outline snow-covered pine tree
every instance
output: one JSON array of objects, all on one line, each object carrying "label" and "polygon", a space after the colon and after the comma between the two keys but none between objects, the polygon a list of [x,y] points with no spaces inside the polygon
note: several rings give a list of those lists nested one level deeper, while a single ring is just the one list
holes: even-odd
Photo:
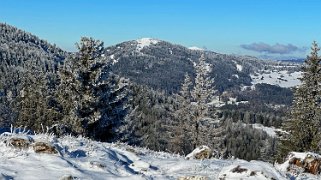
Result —
[{"label": "snow-covered pine tree", "polygon": [[1,73],[0,80],[0,126],[3,127],[10,127],[11,123],[12,125],[16,119],[16,114],[13,109],[13,105],[12,105],[15,95],[16,97],[16,92],[14,87],[16,87],[19,80],[19,77],[21,77],[21,70],[13,66],[9,66],[5,61],[1,61],[0,64],[0,75]]},{"label": "snow-covered pine tree", "polygon": [[82,134],[103,141],[110,141],[117,137],[117,129],[121,124],[126,111],[125,103],[127,98],[127,93],[126,88],[127,84],[126,80],[117,76],[111,72],[111,62],[104,55],[104,51],[103,42],[96,40],[92,38],[82,37],[80,43],[76,45],[79,51],[66,60],[64,66],[60,68],[61,83],[58,93],[59,102],[63,105],[63,113],[65,117],[63,123],[66,126],[71,129],[71,131],[77,134]]},{"label": "snow-covered pine tree", "polygon": [[135,145],[147,147],[153,150],[169,151],[173,150],[168,142],[171,140],[174,129],[173,123],[177,127],[174,121],[172,121],[173,117],[172,110],[174,105],[173,101],[175,101],[170,97],[166,96],[164,92],[157,91],[145,86],[135,84],[131,84],[129,87],[131,88],[131,92],[130,99],[128,104],[131,106],[129,112],[126,117],[126,124],[122,127],[122,131],[125,132],[123,137],[120,140],[132,145]]},{"label": "snow-covered pine tree", "polygon": [[316,42],[312,42],[311,53],[307,58],[302,69],[303,71],[302,78],[300,78],[302,84],[298,86],[295,92],[292,106],[289,119],[283,123],[283,129],[290,133],[289,135],[280,140],[279,155],[278,153],[279,159],[283,157],[290,151],[308,151],[321,152],[320,141],[320,123],[321,115],[320,110],[321,94],[321,71],[320,58],[318,55],[319,48]]},{"label": "snow-covered pine tree", "polygon": [[176,100],[178,104],[178,109],[174,112],[174,116],[177,123],[172,131],[176,134],[175,135],[170,141],[171,147],[171,151],[177,153],[188,153],[192,151],[194,147],[191,143],[191,141],[193,141],[192,137],[191,126],[190,122],[192,122],[192,117],[193,115],[191,109],[192,111],[191,98],[191,89],[192,83],[191,79],[187,73],[186,72],[185,77],[181,89],[177,95],[176,93]]},{"label": "snow-covered pine tree", "polygon": [[192,98],[192,105],[193,113],[192,115],[194,127],[194,138],[193,142],[194,148],[199,145],[200,141],[199,137],[200,135],[200,130],[199,126],[201,121],[209,117],[209,114],[208,114],[210,106],[209,104],[213,98],[215,92],[216,92],[213,88],[214,79],[209,77],[210,68],[206,62],[205,60],[205,56],[203,53],[195,67],[196,72],[195,85],[192,90],[191,94]]},{"label": "snow-covered pine tree", "polygon": [[59,112],[52,106],[51,102],[53,98],[53,94],[52,89],[48,87],[49,81],[50,81],[48,77],[50,76],[49,72],[45,72],[44,68],[45,68],[43,60],[32,60],[23,62],[23,67],[21,71],[21,76],[19,79],[19,86],[21,86],[12,101],[12,108],[17,113],[17,118],[13,124],[16,126],[25,126],[32,130],[37,132],[41,132],[45,130],[44,127],[49,126],[59,119]]},{"label": "snow-covered pine tree", "polygon": [[[195,66],[196,73],[195,84],[196,85],[192,86],[192,82],[186,74],[185,79],[180,91],[177,95],[178,108],[175,112],[175,116],[179,124],[178,128],[181,128],[176,132],[176,136],[171,143],[175,146],[181,146],[181,149],[188,153],[195,148],[200,145],[207,145],[214,148],[222,148],[219,141],[223,141],[223,130],[219,126],[220,124],[214,125],[217,121],[212,117],[215,117],[215,113],[210,104],[216,91],[213,89],[213,85],[214,81],[209,75],[211,69],[205,61],[205,56],[206,55],[202,54],[198,62]],[[177,143],[179,138],[181,143]],[[202,125],[203,121],[206,125]]]}]

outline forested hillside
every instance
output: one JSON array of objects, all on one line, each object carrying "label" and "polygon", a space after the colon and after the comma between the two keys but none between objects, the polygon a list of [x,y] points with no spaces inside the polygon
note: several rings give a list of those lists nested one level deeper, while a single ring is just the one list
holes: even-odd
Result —
[{"label": "forested hillside", "polygon": [[[147,38],[123,43],[105,48],[103,42],[89,38],[82,38],[77,47],[78,52],[66,52],[33,35],[6,24],[0,24],[0,127],[25,126],[32,131],[49,131],[59,135],[69,134],[86,136],[100,141],[123,141],[133,145],[143,146],[152,149],[187,154],[199,145],[206,145],[216,150],[217,157],[229,157],[233,156],[245,159],[263,159],[270,162],[276,152],[276,137],[272,136],[262,129],[254,128],[254,124],[261,124],[265,126],[279,128],[292,101],[292,88],[298,84],[286,84],[286,88],[281,83],[287,81],[286,77],[296,78],[293,73],[299,71],[298,64],[262,61],[252,57],[219,54],[211,51],[195,50],[163,41]],[[266,84],[273,81],[280,82],[280,86]],[[260,83],[264,78],[269,80],[264,83]]]}]

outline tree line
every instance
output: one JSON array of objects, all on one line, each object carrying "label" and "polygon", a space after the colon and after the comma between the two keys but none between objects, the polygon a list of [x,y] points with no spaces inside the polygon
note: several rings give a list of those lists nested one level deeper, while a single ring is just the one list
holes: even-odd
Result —
[{"label": "tree line", "polygon": [[302,78],[300,78],[302,84],[296,88],[292,105],[291,110],[288,116],[288,119],[284,121],[282,128],[287,132],[280,137],[278,153],[278,160],[282,160],[288,152],[293,151],[297,151],[301,152],[310,151],[318,153],[321,153],[321,111],[321,65],[320,63],[321,59],[318,53],[320,49],[315,41],[312,43],[311,52],[309,56],[308,56],[303,65],[302,72],[303,70]]},{"label": "tree line", "polygon": [[[203,54],[196,62],[195,73],[186,74],[179,91],[170,95],[166,92],[151,89],[145,86],[136,84],[125,78],[116,75],[113,68],[113,60],[105,52],[103,42],[90,38],[85,37],[77,44],[78,52],[67,54],[65,61],[45,61],[28,59],[21,62],[20,66],[13,66],[1,60],[0,101],[0,118],[1,126],[8,126],[12,123],[16,126],[25,126],[37,132],[42,131],[47,127],[49,131],[59,135],[70,134],[86,136],[96,140],[112,142],[120,140],[133,145],[145,146],[154,150],[162,150],[186,155],[199,145],[207,145],[216,150],[217,156],[226,157],[234,156],[246,159],[256,159],[265,156],[268,161],[271,154],[275,154],[275,139],[270,137],[265,133],[245,124],[237,117],[214,107],[211,101],[213,96],[219,94],[219,91],[213,89],[214,79],[210,78],[216,66],[209,66],[207,54]],[[256,115],[243,115],[245,121],[251,121],[252,116],[257,119]],[[272,117],[266,121],[274,121]]]}]

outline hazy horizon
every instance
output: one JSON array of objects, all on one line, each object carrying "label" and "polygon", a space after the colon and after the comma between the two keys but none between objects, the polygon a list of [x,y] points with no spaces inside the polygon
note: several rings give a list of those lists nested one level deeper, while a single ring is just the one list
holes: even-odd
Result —
[{"label": "hazy horizon", "polygon": [[297,0],[283,0],[257,1],[253,0],[241,1],[233,0],[221,1],[200,0],[172,1],[168,0],[152,2],[146,0],[136,1],[125,0],[115,1],[77,1],[73,0],[67,1],[40,1],[36,0],[24,1],[11,0],[2,2],[0,9],[0,22],[9,24],[36,35],[68,51],[75,51],[74,44],[79,41],[81,36],[91,36],[105,42],[105,46],[114,45],[121,42],[146,37],[163,40],[188,47],[195,46],[220,53],[244,55],[270,58],[303,58],[308,54],[310,46],[313,40],[321,42],[321,24],[316,22],[321,21],[321,14],[318,10],[321,6],[321,2],[316,0],[301,1]]}]

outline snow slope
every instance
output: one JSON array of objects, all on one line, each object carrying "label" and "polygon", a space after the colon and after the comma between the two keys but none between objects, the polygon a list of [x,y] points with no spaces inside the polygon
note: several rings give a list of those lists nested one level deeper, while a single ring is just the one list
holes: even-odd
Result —
[{"label": "snow slope", "polygon": [[278,71],[279,70],[276,70],[272,71],[264,71],[260,73],[252,74],[251,75],[252,80],[252,84],[267,83],[265,84],[277,85],[281,87],[284,87],[288,88],[290,87],[294,87],[301,84],[300,80],[297,78],[300,78],[302,76],[302,72],[290,72],[286,70],[282,70]]},{"label": "snow slope", "polygon": [[255,123],[257,124],[252,124],[252,126],[253,128],[262,130],[266,132],[267,134],[268,135],[272,137],[276,137],[278,133],[287,133],[287,132],[281,129],[273,127],[268,127],[264,126],[261,124]]},{"label": "snow slope", "polygon": [[187,49],[199,51],[205,51],[203,50],[205,49],[201,48],[195,46],[191,46],[193,47],[190,47]]},{"label": "snow slope", "polygon": [[[66,136],[62,138],[57,138],[52,135],[40,134],[36,135],[32,135],[9,133],[2,133],[0,137],[0,179],[26,179],[30,180],[37,179],[65,179],[71,178],[78,179],[92,179],[96,180],[111,179],[177,179],[185,177],[192,177],[202,179],[216,179],[220,178],[231,179],[285,179],[285,173],[274,168],[272,164],[257,161],[231,160],[210,159],[204,160],[187,160],[182,156],[161,152],[150,151],[149,149],[134,147],[120,143],[104,143],[88,140],[87,138]],[[46,142],[55,146],[58,152],[57,154],[38,154],[30,147],[26,149],[19,149],[7,143],[12,138],[20,138],[34,142]]]},{"label": "snow slope", "polygon": [[151,45],[152,44],[156,44],[160,41],[155,39],[149,38],[142,38],[137,40],[136,39],[137,45],[137,51],[139,51],[143,49],[143,48]]}]

